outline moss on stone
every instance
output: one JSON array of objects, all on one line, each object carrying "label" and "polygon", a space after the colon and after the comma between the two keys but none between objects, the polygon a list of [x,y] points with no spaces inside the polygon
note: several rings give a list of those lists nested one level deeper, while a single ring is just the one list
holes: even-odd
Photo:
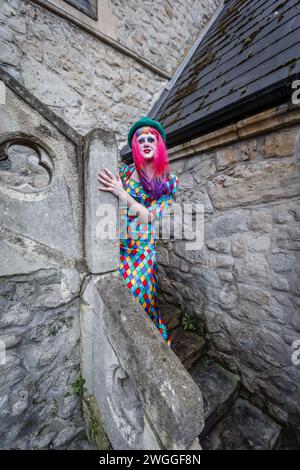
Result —
[{"label": "moss on stone", "polygon": [[83,397],[83,409],[84,417],[87,429],[88,439],[100,450],[112,450],[112,446],[110,442],[104,429],[104,427],[97,404],[94,396]]}]

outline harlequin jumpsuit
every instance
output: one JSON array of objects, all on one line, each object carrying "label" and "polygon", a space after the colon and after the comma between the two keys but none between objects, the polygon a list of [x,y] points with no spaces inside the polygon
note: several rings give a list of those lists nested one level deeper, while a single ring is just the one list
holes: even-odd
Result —
[{"label": "harlequin jumpsuit", "polygon": [[[127,286],[140,303],[143,308],[152,320],[167,343],[172,349],[172,342],[170,332],[168,331],[157,305],[157,289],[158,285],[157,270],[158,272],[156,245],[154,233],[152,229],[148,231],[146,224],[140,224],[140,231],[129,231],[130,226],[134,219],[137,221],[137,217],[131,214],[129,209],[125,208],[121,217],[121,232],[125,226],[125,230],[120,237],[120,262],[119,271],[123,277]],[[148,210],[158,217],[161,217],[165,208],[170,205],[173,200],[176,200],[176,193],[178,185],[178,177],[171,173],[167,178],[167,184],[170,189],[170,193],[161,195],[159,199],[155,200],[146,192],[140,182],[134,181],[131,177],[135,167],[134,163],[128,164],[121,162],[119,165],[119,173],[125,190],[138,202],[147,207]],[[146,228],[144,237],[142,227]]]}]

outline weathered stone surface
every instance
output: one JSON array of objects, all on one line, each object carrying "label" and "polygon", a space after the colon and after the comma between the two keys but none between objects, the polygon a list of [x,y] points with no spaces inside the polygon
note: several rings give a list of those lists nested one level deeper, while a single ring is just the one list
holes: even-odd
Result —
[{"label": "weathered stone surface", "polygon": [[1,241],[0,244],[1,255],[2,261],[0,267],[0,275],[5,276],[30,273],[42,269],[48,269],[57,265],[53,259],[39,254],[40,245],[27,238],[14,234],[0,226]]},{"label": "weathered stone surface", "polygon": [[178,268],[180,267],[181,261],[180,257],[178,256],[173,252],[168,252],[168,256],[169,262],[168,264],[173,267]]},{"label": "weathered stone surface", "polygon": [[209,449],[214,450],[223,449],[230,450],[234,449],[239,450],[270,450],[279,445],[281,429],[277,424],[259,410],[244,400],[238,399],[233,406],[230,412],[219,422],[215,428],[202,443],[204,449]]},{"label": "weathered stone surface", "polygon": [[0,381],[1,389],[2,393],[6,391],[8,392],[10,388],[14,386],[18,382],[24,378],[26,374],[25,368],[21,360],[15,352],[7,352],[5,358],[5,364],[1,364],[1,369],[2,375],[1,373]]},{"label": "weathered stone surface", "polygon": [[34,89],[32,90],[36,96],[41,97],[44,104],[57,109],[69,106],[73,108],[77,107],[82,103],[82,99],[79,93],[78,93],[70,86],[55,72],[51,70],[43,68],[38,68],[39,62],[31,58],[28,60],[24,60],[22,67],[22,77],[24,82],[24,86],[29,89],[32,89],[34,82]]},{"label": "weathered stone surface", "polygon": [[183,286],[181,293],[184,300],[187,301],[189,300],[192,301],[196,300],[196,296],[193,290],[188,286]]},{"label": "weathered stone surface", "polygon": [[168,251],[167,249],[163,247],[159,247],[159,249],[157,253],[157,259],[158,263],[162,264],[163,265],[169,265],[169,256]]},{"label": "weathered stone surface", "polygon": [[[49,156],[46,160],[52,176],[50,187],[45,192],[29,196],[4,188],[1,209],[6,235],[1,249],[4,259],[1,276],[11,276],[27,274],[28,278],[11,279],[1,285],[1,323],[4,330],[2,337],[7,347],[8,360],[3,390],[18,384],[14,393],[1,396],[0,414],[7,417],[5,432],[1,428],[1,446],[19,449],[68,448],[90,448],[85,438],[79,411],[78,397],[68,395],[71,384],[78,380],[79,366],[78,346],[79,336],[78,323],[79,297],[82,278],[72,261],[83,257],[81,165],[75,146],[58,129],[63,122],[56,118],[54,129],[49,125],[50,119],[42,118],[34,109],[32,98],[28,106],[19,99],[15,99],[7,87],[7,106],[1,120],[1,133],[26,132],[47,149]],[[126,139],[128,123],[146,112],[165,80],[130,57],[96,39],[48,10],[21,0],[7,0],[0,5],[0,37],[2,46],[0,56],[4,67],[37,97],[83,134],[99,126],[116,131],[119,144]],[[194,3],[181,2],[160,11],[159,20],[145,24],[139,12],[149,8],[139,1],[128,4],[124,24],[123,5],[114,5],[113,16],[108,5],[100,20],[100,26],[107,32],[115,25],[114,39],[123,44],[167,71],[171,71],[182,56],[183,50],[178,41],[188,44],[217,6],[217,2],[202,2],[197,14],[189,17],[189,28],[182,24],[177,32],[173,24],[180,23],[184,12],[194,7]],[[109,263],[108,246],[99,251],[94,245],[93,254],[98,253],[102,270],[116,269],[116,264]],[[144,448],[156,445],[149,424],[145,421]],[[103,146],[93,146],[94,165],[100,151],[103,158],[112,158],[103,152]],[[136,17],[134,35],[128,36],[128,18]],[[144,43],[145,25],[153,46],[150,50]],[[32,276],[32,272],[40,273],[48,269],[48,276]],[[96,348],[95,352],[101,361],[100,350]],[[161,22],[166,32],[161,33]],[[167,47],[169,60],[165,61]],[[87,354],[87,362],[93,358]]]},{"label": "weathered stone surface", "polygon": [[180,270],[183,272],[189,272],[189,264],[187,262],[183,261],[181,261],[180,266]]},{"label": "weathered stone surface", "polygon": [[240,296],[244,299],[249,300],[258,304],[263,305],[268,305],[270,301],[270,295],[267,291],[263,290],[262,289],[255,286],[250,285],[238,284],[238,292]]},{"label": "weathered stone surface", "polygon": [[272,207],[265,209],[254,209],[251,214],[251,228],[252,230],[266,233],[270,233],[272,230]]},{"label": "weathered stone surface", "polygon": [[[70,445],[67,450],[98,450],[98,448],[87,440],[85,435],[85,431],[82,431],[79,435]],[[104,449],[104,447],[101,448]]]},{"label": "weathered stone surface", "polygon": [[234,280],[234,274],[231,272],[226,271],[222,272],[219,272],[219,276],[220,280],[222,280],[226,282],[233,282]]},{"label": "weathered stone surface", "polygon": [[181,191],[189,190],[193,185],[193,175],[190,173],[185,173],[185,174],[181,176],[180,181],[180,185]]},{"label": "weathered stone surface", "polygon": [[203,337],[190,331],[185,331],[182,327],[178,327],[172,331],[171,337],[173,344],[173,350],[180,360],[185,368],[189,370],[197,360],[203,356],[204,349],[205,345],[205,341]]},{"label": "weathered stone surface", "polygon": [[[78,392],[80,358],[79,353],[79,296],[83,275],[80,270],[83,264],[78,260],[83,254],[82,238],[80,164],[78,160],[78,147],[81,141],[78,135],[5,74],[1,73],[7,84],[7,106],[2,110],[6,119],[1,119],[1,137],[7,144],[14,143],[14,139],[26,136],[28,146],[13,157],[8,151],[7,159],[12,163],[1,174],[1,201],[3,206],[1,232],[3,263],[1,267],[0,306],[1,343],[5,354],[1,359],[1,385],[0,414],[6,418],[0,422],[0,445],[2,449],[43,449],[72,447],[77,439],[80,446],[89,447],[80,413],[80,402],[72,387]],[[47,185],[36,188],[34,182],[43,183],[44,179],[39,179],[41,168],[48,170]],[[37,168],[37,161],[44,165]],[[22,31],[22,22],[18,31]]]},{"label": "weathered stone surface", "polygon": [[62,429],[53,442],[53,447],[56,449],[62,448],[71,443],[69,442],[80,433],[82,433],[82,428],[76,428],[76,427],[72,425],[66,427]]},{"label": "weathered stone surface", "polygon": [[[79,400],[72,390],[72,384],[78,379],[80,358],[79,353],[79,312],[78,287],[79,279],[73,269],[68,269],[63,273],[58,270],[44,270],[21,276],[11,276],[7,279],[2,278],[0,285],[0,297],[3,301],[0,317],[2,328],[0,340],[4,342],[6,351],[4,364],[1,364],[0,385],[1,392],[0,399],[0,437],[0,449],[46,449],[59,447],[64,448],[81,434],[81,442],[88,444],[83,428]],[[56,301],[50,304],[42,303],[33,308],[34,300],[40,298],[40,292],[49,290],[47,295],[60,284],[56,284],[59,279],[66,279],[64,284],[71,296],[68,302],[63,290],[56,291]]]},{"label": "weathered stone surface", "polygon": [[182,315],[182,313],[181,309],[170,304],[165,304],[159,303],[159,309],[166,325],[169,330],[171,330],[178,326],[180,323]]},{"label": "weathered stone surface", "polygon": [[236,276],[237,281],[246,283],[253,281],[261,283],[261,285],[269,286],[271,283],[271,270],[267,260],[266,256],[256,253],[246,252],[244,258],[237,258],[234,264]]},{"label": "weathered stone surface", "polygon": [[217,268],[230,269],[232,269],[234,262],[233,257],[228,255],[216,255],[213,262],[213,266]]},{"label": "weathered stone surface", "polygon": [[210,221],[207,221],[205,225],[205,240],[210,239],[222,237],[230,235],[234,235],[239,232],[246,232],[249,230],[250,220],[250,216],[248,210],[240,210],[238,209],[234,211],[214,218]]},{"label": "weathered stone surface", "polygon": [[[86,387],[84,391],[84,412],[89,436],[99,449],[110,448],[109,441],[114,449],[159,449],[160,446],[155,436],[147,424],[141,404],[140,398],[135,384],[124,368],[116,354],[117,349],[112,346],[101,314],[103,307],[95,295],[95,285],[102,278],[98,276],[90,278],[83,295],[84,303],[81,310],[81,336],[82,374],[86,381]],[[124,302],[124,295],[119,294]],[[130,297],[130,291],[125,293]],[[119,310],[119,302],[116,306]],[[103,377],[100,381],[98,376]]]},{"label": "weathered stone surface", "polygon": [[101,169],[108,168],[115,176],[117,173],[117,152],[115,140],[113,134],[99,130],[90,133],[85,139],[85,201],[86,205],[85,214],[85,245],[86,257],[89,269],[91,273],[101,273],[117,269],[119,265],[120,238],[119,237],[119,208],[118,199],[114,195],[104,191],[99,191],[98,188],[104,186],[97,179],[97,175]]},{"label": "weathered stone surface", "polygon": [[[116,22],[116,26],[115,33],[122,44],[125,44],[143,57],[147,58],[162,68],[172,71],[175,64],[174,61],[180,50],[178,41],[186,42],[188,38],[193,37],[192,31],[198,30],[199,25],[203,23],[203,12],[210,17],[219,3],[218,1],[208,2],[209,1],[202,2],[198,0],[194,5],[180,1],[178,3],[166,2],[162,4],[157,3],[149,5],[143,3],[138,0],[130,0],[123,9],[119,2],[114,2],[114,7],[112,13]],[[151,37],[153,42],[151,48],[147,47],[146,37]],[[152,18],[152,21],[146,22],[142,22],[141,17],[145,15]],[[184,17],[187,19],[184,28],[179,19]],[[158,15],[153,17],[152,12],[154,7]],[[167,64],[165,59],[166,55],[168,58]],[[176,23],[176,29],[173,28]],[[133,30],[134,32],[128,33]]]},{"label": "weathered stone surface", "polygon": [[188,190],[182,195],[181,200],[183,204],[197,204],[200,208],[202,205],[204,209],[203,211],[205,215],[213,214],[214,210],[212,204],[207,191],[205,188],[201,187],[195,187],[191,185],[189,190]]},{"label": "weathered stone surface", "polygon": [[[1,43],[1,47],[0,60],[5,64],[7,64],[13,66],[17,66],[21,60],[22,54],[21,50],[17,47],[8,42],[4,41]],[[8,33],[5,33],[7,38],[8,38]]]},{"label": "weathered stone surface", "polygon": [[222,170],[235,163],[238,161],[239,153],[238,148],[231,147],[227,147],[219,150],[216,153],[216,166],[218,170]]},{"label": "weathered stone surface", "polygon": [[231,240],[228,238],[211,238],[213,239],[207,238],[206,243],[207,248],[211,250],[215,251],[219,253],[230,254],[231,250]]},{"label": "weathered stone surface", "polygon": [[249,140],[240,142],[239,147],[240,154],[239,155],[240,160],[245,161],[249,160],[253,160],[256,158],[257,154],[257,141],[258,140],[254,139],[253,140]]},{"label": "weathered stone surface", "polygon": [[[275,419],[284,424],[296,422],[300,409],[297,404],[297,368],[291,363],[292,343],[297,339],[300,330],[299,307],[299,225],[299,202],[297,197],[289,199],[289,193],[283,180],[289,174],[294,156],[262,162],[259,155],[261,147],[256,145],[256,140],[244,143],[245,149],[249,143],[247,171],[260,168],[261,172],[259,179],[251,181],[251,189],[258,199],[253,199],[244,176],[242,162],[231,163],[232,176],[241,170],[240,189],[242,193],[239,204],[247,201],[247,208],[228,206],[228,210],[218,213],[205,221],[205,247],[198,251],[186,251],[184,242],[176,241],[174,245],[174,254],[190,264],[189,273],[180,272],[181,264],[171,263],[171,268],[164,269],[172,285],[185,286],[193,290],[197,300],[191,301],[196,306],[191,311],[204,325],[213,357],[241,375],[242,385],[254,396],[254,403]],[[262,197],[266,188],[259,186],[264,184],[280,188],[285,201]],[[291,414],[283,403],[284,396],[291,403],[296,403]],[[201,185],[208,185],[218,176],[213,176],[201,179]],[[297,170],[295,166],[295,172],[289,176],[296,184]],[[285,159],[287,166],[282,166],[279,174],[277,164],[283,164]],[[273,174],[272,179],[263,173],[270,170]],[[227,193],[223,193],[221,202],[226,201]],[[231,175],[228,169],[223,169],[221,173]],[[193,174],[197,173],[197,162],[193,167]],[[178,290],[183,300],[182,287]],[[199,303],[199,292],[203,300]],[[243,160],[241,152],[238,160]],[[226,184],[222,191],[227,191]]]},{"label": "weathered stone surface", "polygon": [[272,257],[272,268],[275,273],[286,273],[294,271],[294,272],[297,271],[298,263],[298,256],[296,255],[292,252],[284,252],[276,250],[273,254]]},{"label": "weathered stone surface", "polygon": [[177,305],[175,306],[181,305],[181,300],[180,295],[178,291],[178,289],[176,289],[176,283],[171,281],[165,277],[160,277],[160,280],[158,288],[159,290],[159,294],[163,294],[163,296],[165,300],[168,304]]},{"label": "weathered stone surface", "polygon": [[[110,343],[116,352],[124,370],[119,372],[135,385],[137,394],[156,434],[166,449],[188,449],[203,427],[203,405],[200,391],[188,374],[174,353],[168,346],[151,319],[147,317],[136,300],[130,294],[128,289],[118,273],[118,275],[105,275],[97,282],[98,296],[98,305],[97,310],[100,315],[99,319],[102,323]],[[164,377],[163,382],[160,377]]]},{"label": "weathered stone surface", "polygon": [[[16,70],[20,79],[31,92],[50,106],[73,127],[84,134],[98,127],[116,131],[118,143],[125,143],[128,130],[128,123],[147,113],[163,88],[165,80],[131,57],[88,34],[79,27],[42,7],[22,0],[5,0],[1,6],[0,18],[5,27],[0,30],[1,49],[0,60],[8,65],[12,75]],[[183,57],[186,51],[220,4],[220,0],[197,0],[196,4],[190,0],[186,2],[180,1],[175,4],[166,4],[172,11],[172,20],[166,10],[165,5],[155,1],[156,16],[149,22],[144,21],[145,15],[152,14],[153,5],[146,5],[139,0],[134,0],[124,6],[121,2],[105,2],[102,6],[97,25],[101,32],[167,73],[171,73]],[[74,11],[67,3],[63,2],[66,9]],[[146,37],[151,39],[151,48],[147,45]]]},{"label": "weathered stone surface", "polygon": [[233,255],[239,257],[246,254],[251,253],[263,253],[266,255],[268,255],[270,251],[272,242],[269,237],[265,236],[260,236],[255,233],[248,233],[246,234],[239,234],[232,236],[232,251]]},{"label": "weathered stone surface", "polygon": [[205,426],[200,436],[201,442],[217,422],[229,409],[237,397],[239,386],[239,378],[212,361],[207,359],[204,359],[196,364],[189,372],[201,390],[203,395],[205,419]]},{"label": "weathered stone surface", "polygon": [[245,166],[238,164],[229,170],[225,170],[223,174],[217,176],[210,182],[208,182],[209,194],[213,204],[217,208],[222,210],[237,206],[271,202],[281,198],[299,196],[300,190],[299,166],[293,161],[266,161],[264,162],[252,162]]},{"label": "weathered stone surface", "polygon": [[[224,147],[226,154],[207,153],[173,163],[185,180],[187,171],[193,176],[192,186],[186,190],[185,197],[205,204],[205,247],[201,250],[188,252],[180,241],[169,255],[170,269],[163,274],[172,278],[161,280],[161,296],[177,306],[183,305],[205,324],[212,353],[228,367],[237,369],[247,390],[253,391],[253,400],[275,418],[290,426],[295,435],[299,426],[299,368],[291,363],[292,343],[299,337],[299,225],[300,221],[298,155],[296,145],[300,129],[296,126],[237,143],[237,155]],[[12,212],[19,204],[18,221],[24,231],[17,242],[9,235],[0,249],[6,260],[1,273],[8,276],[27,273],[28,281],[7,278],[0,286],[0,317],[9,360],[6,379],[12,383],[24,374],[15,395],[0,392],[0,416],[11,416],[13,408],[18,421],[8,420],[5,435],[1,430],[1,446],[11,447],[12,443],[18,448],[49,448],[54,438],[65,428],[77,430],[81,426],[73,412],[75,401],[58,399],[77,377],[78,357],[77,301],[81,280],[77,270],[54,278],[32,280],[29,273],[51,267],[56,270],[73,269],[67,258],[79,258],[83,253],[82,241],[75,238],[82,231],[80,227],[81,195],[74,145],[49,126],[49,119],[43,119],[31,110],[31,114],[23,113],[20,104],[11,101],[9,90],[7,112],[0,121],[5,133],[26,130],[40,142],[44,142],[54,163],[54,177],[51,187],[59,192],[59,203],[55,197],[37,201],[13,198],[10,191],[3,192],[3,199],[11,201],[0,210],[12,235],[16,227]],[[0,37],[3,68],[8,71],[83,135],[98,126],[115,132],[120,148],[126,139],[128,123],[148,112],[150,104],[158,97],[165,81],[138,62],[96,39],[48,10],[22,0],[6,0],[0,3]],[[141,2],[129,0],[125,16],[123,5],[117,2],[112,10],[108,4],[99,22],[112,37],[162,68],[171,71],[183,54],[182,44],[188,45],[202,24],[203,13],[210,15],[218,2],[203,2],[188,19],[189,29],[181,20],[195,3],[179,1],[174,5],[159,5],[159,17],[145,26],[141,12],[150,7]],[[32,399],[30,389],[38,387],[32,427],[26,421],[22,430],[23,406]],[[42,363],[40,377],[28,377],[32,359],[32,348]],[[60,349],[67,354],[55,356],[65,364],[59,371],[50,370],[52,340],[54,357]],[[80,434],[65,445],[71,448],[81,441]],[[143,36],[151,37],[152,49],[147,48]],[[51,425],[40,430],[40,422],[47,422],[50,415]],[[32,213],[45,223],[32,224]],[[23,360],[14,362],[11,356],[17,352]],[[52,421],[52,413],[58,413],[62,420]],[[57,387],[57,396],[48,396],[53,387]],[[33,212],[37,203],[40,207],[40,213]],[[55,206],[56,220],[51,216]],[[130,28],[133,15],[135,28]],[[16,114],[21,119],[16,127]],[[29,398],[22,393],[29,389]],[[86,362],[92,361],[87,353]],[[62,165],[60,155],[65,155]],[[96,353],[101,357],[100,347]]]},{"label": "weathered stone surface", "polygon": [[[46,165],[52,177],[50,184],[39,192],[28,192],[18,190],[2,182],[1,186],[0,211],[0,223],[9,230],[62,253],[70,257],[78,258],[82,252],[82,246],[79,233],[82,222],[81,221],[80,182],[78,172],[76,149],[75,145],[36,111],[21,99],[7,87],[6,98],[7,105],[0,112],[0,132],[3,139],[9,141],[12,134],[22,134],[26,128],[26,134],[32,136],[32,144],[37,142],[40,149],[42,162]],[[24,155],[24,164],[27,159]],[[26,256],[23,261],[26,263]],[[9,172],[13,177],[13,172]]]},{"label": "weathered stone surface", "polygon": [[272,133],[265,136],[262,143],[260,150],[263,158],[279,158],[293,155],[295,151],[297,139],[297,135],[294,129],[283,129]]},{"label": "weathered stone surface", "polygon": [[276,228],[274,231],[274,242],[278,248],[285,250],[285,249],[290,250],[300,250],[300,229],[296,224],[293,226],[291,225],[285,229],[285,230],[281,228],[279,229]]},{"label": "weathered stone surface", "polygon": [[[206,214],[204,229],[204,247],[200,250],[187,251],[183,240],[168,246],[170,266],[164,266],[164,276],[169,277],[169,284],[163,279],[161,286],[161,295],[165,298],[165,286],[173,285],[180,296],[179,302],[200,321],[205,332],[210,355],[230,370],[239,373],[244,388],[251,394],[253,402],[280,423],[296,429],[300,412],[300,405],[298,401],[298,367],[292,364],[293,344],[299,337],[300,328],[299,243],[300,202],[299,195],[299,125],[241,142],[236,145],[237,153],[231,147],[221,147],[209,159],[207,153],[195,156],[188,167],[188,157],[177,162],[178,168],[180,162],[186,160],[180,178],[192,170],[195,182],[191,188],[178,193],[183,201],[192,194],[194,204],[202,200],[200,187],[207,189],[214,211]],[[184,288],[192,289],[196,300],[185,301],[183,297]],[[181,269],[185,260],[189,266],[188,272]],[[202,176],[196,181],[197,172]],[[287,138],[286,147],[284,140],[285,134]]]},{"label": "weathered stone surface", "polygon": [[193,169],[193,175],[195,182],[199,185],[206,185],[207,180],[211,178],[216,172],[216,167],[214,161],[214,153],[206,155],[206,159],[201,156],[187,158],[184,170],[188,169],[186,165],[189,165],[190,160],[197,159],[197,165]]},{"label": "weathered stone surface", "polygon": [[[108,439],[103,426],[103,422],[94,396],[85,396],[83,402],[83,411],[85,418],[86,426],[89,437],[89,440],[95,444],[95,449],[108,450],[112,448],[110,443]],[[77,443],[74,448],[78,448]]]}]

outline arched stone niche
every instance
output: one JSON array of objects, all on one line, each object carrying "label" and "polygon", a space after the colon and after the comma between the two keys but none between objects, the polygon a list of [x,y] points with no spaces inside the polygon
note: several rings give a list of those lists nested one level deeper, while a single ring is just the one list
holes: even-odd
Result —
[{"label": "arched stone niche", "polygon": [[38,193],[44,191],[50,186],[53,176],[54,167],[53,162],[48,152],[40,145],[28,138],[18,137],[13,137],[0,143],[0,183],[3,187],[20,193],[29,194]]}]

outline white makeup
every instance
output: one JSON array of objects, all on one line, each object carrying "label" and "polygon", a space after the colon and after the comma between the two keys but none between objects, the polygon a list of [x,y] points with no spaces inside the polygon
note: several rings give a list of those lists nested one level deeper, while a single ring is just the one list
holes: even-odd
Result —
[{"label": "white makeup", "polygon": [[142,133],[137,139],[137,140],[139,144],[140,151],[142,155],[146,160],[150,160],[154,155],[156,150],[157,144],[156,136],[150,133]]}]

